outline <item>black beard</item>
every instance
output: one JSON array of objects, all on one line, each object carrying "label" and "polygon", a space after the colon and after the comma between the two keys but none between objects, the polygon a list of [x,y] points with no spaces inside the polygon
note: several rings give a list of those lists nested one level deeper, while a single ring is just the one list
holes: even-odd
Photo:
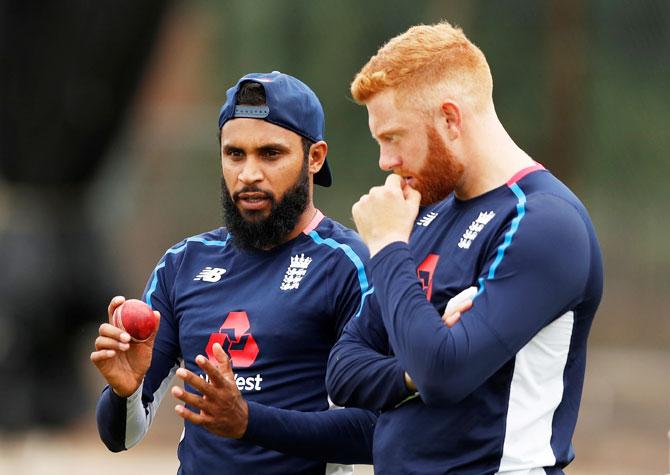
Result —
[{"label": "black beard", "polygon": [[[309,176],[306,160],[299,177],[294,185],[286,191],[281,201],[277,202],[274,194],[261,190],[255,186],[245,187],[235,193],[235,197],[231,196],[223,178],[221,180],[221,197],[224,221],[229,231],[232,235],[233,243],[239,247],[246,249],[268,249],[284,243],[290,233],[294,230],[299,219],[307,206],[309,197]],[[254,221],[246,220],[241,214],[235,203],[238,195],[243,192],[264,192],[273,205],[267,218]]]}]

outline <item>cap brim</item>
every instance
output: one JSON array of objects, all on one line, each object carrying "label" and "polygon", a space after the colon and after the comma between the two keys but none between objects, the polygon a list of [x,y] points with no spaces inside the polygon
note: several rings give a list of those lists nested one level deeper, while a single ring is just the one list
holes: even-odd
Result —
[{"label": "cap brim", "polygon": [[330,169],[327,160],[325,160],[320,170],[315,174],[313,178],[315,184],[325,187],[330,187],[332,183],[332,177]]}]

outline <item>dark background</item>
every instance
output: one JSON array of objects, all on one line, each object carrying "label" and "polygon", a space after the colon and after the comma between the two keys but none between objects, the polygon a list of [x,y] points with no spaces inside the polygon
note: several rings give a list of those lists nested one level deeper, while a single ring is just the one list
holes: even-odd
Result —
[{"label": "dark background", "polygon": [[[149,273],[166,248],[185,237],[220,225],[219,186],[220,168],[216,136],[217,115],[227,88],[245,73],[279,70],[299,77],[313,88],[324,105],[334,188],[317,190],[315,200],[325,213],[352,227],[350,208],[360,195],[384,179],[377,167],[377,149],[368,132],[366,110],[352,103],[348,89],[354,74],[384,42],[414,24],[448,20],[459,25],[488,58],[494,76],[494,98],[501,121],[519,145],[571,187],[589,208],[605,253],[606,291],[592,331],[586,390],[575,443],[578,456],[573,473],[659,473],[667,469],[665,433],[670,427],[670,355],[668,207],[670,82],[670,1],[658,0],[353,1],[263,0],[191,1],[6,1],[0,3],[0,260],[4,268],[0,278],[0,396],[8,409],[0,419],[0,441],[22,449],[8,452],[10,463],[23,464],[26,445],[46,429],[46,441],[85,435],[94,443],[92,403],[102,384],[86,360],[111,295],[140,296]],[[179,425],[170,412],[173,401],[166,401],[169,432]],[[176,434],[163,449],[164,458],[173,459]]]}]

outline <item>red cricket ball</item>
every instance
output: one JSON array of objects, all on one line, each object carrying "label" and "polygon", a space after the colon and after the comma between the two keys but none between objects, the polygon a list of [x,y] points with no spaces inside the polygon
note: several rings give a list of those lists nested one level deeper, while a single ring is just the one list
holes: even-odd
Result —
[{"label": "red cricket ball", "polygon": [[134,299],[129,299],[115,309],[113,316],[113,324],[119,328],[127,332],[131,337],[132,341],[137,342],[144,342],[151,336],[155,329],[157,321],[152,309],[147,304],[140,300]]}]

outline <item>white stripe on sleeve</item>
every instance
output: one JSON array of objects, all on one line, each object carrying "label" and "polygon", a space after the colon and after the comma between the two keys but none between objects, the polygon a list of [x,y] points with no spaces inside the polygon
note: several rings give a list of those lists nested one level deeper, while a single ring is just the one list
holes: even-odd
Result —
[{"label": "white stripe on sleeve", "polygon": [[141,441],[149,429],[162,399],[169,388],[171,381],[180,365],[176,364],[170,371],[157,390],[153,395],[153,401],[147,406],[146,411],[143,406],[142,397],[143,384],[127,399],[126,422],[125,447],[129,449]]}]

